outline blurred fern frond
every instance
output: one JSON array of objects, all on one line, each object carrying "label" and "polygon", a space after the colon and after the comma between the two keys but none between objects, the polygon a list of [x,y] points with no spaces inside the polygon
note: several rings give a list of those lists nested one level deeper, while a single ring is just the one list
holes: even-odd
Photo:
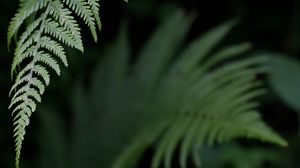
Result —
[{"label": "blurred fern frond", "polygon": [[237,138],[242,137],[260,140],[277,144],[281,146],[286,146],[287,142],[274,132],[263,122],[257,109],[259,104],[256,98],[265,92],[261,81],[256,79],[256,75],[265,73],[267,69],[263,66],[267,57],[248,57],[240,59],[235,58],[251,48],[248,43],[232,45],[216,50],[217,46],[234,25],[234,21],[227,22],[207,32],[183,49],[181,47],[193,20],[181,11],[178,11],[159,26],[139,53],[133,66],[129,63],[130,57],[130,48],[128,41],[126,29],[122,29],[117,42],[105,51],[103,59],[97,67],[92,78],[90,90],[86,91],[80,83],[76,88],[73,102],[74,116],[74,126],[71,145],[72,153],[71,168],[87,166],[93,167],[131,168],[136,167],[139,160],[149,148],[155,149],[150,166],[156,168],[162,166],[168,168],[172,167],[174,153],[179,152],[179,159],[178,164],[183,168],[187,167],[187,160],[191,157],[196,165],[201,166],[200,151],[205,144],[212,145],[225,142]]},{"label": "blurred fern frond", "polygon": [[[130,144],[123,152],[114,164],[113,168],[130,167],[135,164],[133,159],[141,155],[144,150],[155,144],[155,150],[152,161],[151,168],[158,168],[162,163],[166,168],[170,168],[175,150],[179,147],[179,163],[181,167],[186,168],[188,157],[192,156],[197,167],[201,165],[199,152],[206,143],[212,145],[225,142],[234,138],[243,137],[266,141],[283,146],[288,144],[264,123],[256,109],[259,104],[255,98],[265,93],[261,81],[255,80],[258,74],[265,73],[267,69],[262,65],[267,61],[267,57],[255,57],[239,59],[225,63],[225,61],[245,52],[250,48],[248,43],[234,45],[212,52],[219,43],[234,25],[234,21],[223,24],[209,31],[186,47],[172,64],[169,60],[175,56],[179,44],[170,45],[174,39],[181,39],[178,26],[184,20],[189,20],[182,14],[177,13],[156,31],[144,48],[139,56],[133,76],[142,89],[138,91],[143,97],[141,104],[148,104],[148,109],[139,109],[140,113],[145,113],[149,115],[140,127],[144,128],[138,133]],[[180,31],[188,31],[188,25]],[[172,29],[177,26],[178,30]],[[161,37],[161,33],[166,35]]]}]

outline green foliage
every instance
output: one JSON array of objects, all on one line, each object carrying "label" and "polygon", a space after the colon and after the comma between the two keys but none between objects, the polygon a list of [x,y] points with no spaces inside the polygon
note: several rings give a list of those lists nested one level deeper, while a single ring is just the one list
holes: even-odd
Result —
[{"label": "green foliage", "polygon": [[[57,60],[61,60],[66,67],[68,65],[66,56],[63,45],[65,45],[83,51],[84,47],[81,38],[80,29],[78,23],[72,14],[74,14],[80,17],[90,29],[95,41],[97,41],[96,24],[101,28],[99,13],[99,0],[20,0],[20,7],[12,20],[8,29],[8,47],[13,37],[17,38],[16,48],[14,53],[14,57],[11,69],[11,74],[13,78],[15,73],[15,83],[10,90],[11,100],[10,109],[13,109],[14,135],[15,139],[16,161],[15,160],[16,167],[19,167],[19,161],[22,144],[25,133],[25,128],[29,123],[29,119],[31,115],[36,109],[36,102],[41,102],[41,95],[43,95],[46,86],[49,85],[50,79],[49,69],[53,69],[59,76],[60,68]],[[23,24],[25,29],[19,37],[18,35],[19,30],[21,30]]]},{"label": "green foliage", "polygon": [[184,50],[170,67],[170,58],[174,57],[178,47],[178,42],[174,43],[174,39],[181,39],[188,29],[189,24],[179,24],[189,19],[179,12],[162,25],[150,39],[140,54],[133,74],[133,78],[141,90],[135,89],[131,92],[142,95],[137,104],[145,105],[149,108],[137,109],[148,117],[137,126],[144,128],[135,135],[134,140],[130,143],[114,163],[113,168],[133,167],[140,155],[151,145],[156,144],[151,167],[156,168],[163,163],[166,168],[171,168],[172,156],[178,146],[180,152],[179,161],[181,167],[187,167],[187,159],[191,155],[196,165],[201,166],[198,153],[206,142],[210,145],[217,143],[222,143],[237,137],[244,137],[263,140],[284,146],[288,144],[262,122],[256,108],[258,104],[254,99],[265,92],[261,87],[261,82],[254,80],[256,75],[265,72],[266,68],[261,65],[266,62],[266,57],[255,57],[239,60],[221,65],[225,61],[249,49],[248,43],[230,46],[213,53],[210,53],[228,32],[234,24],[233,22],[226,23],[206,33],[202,37],[197,39]]},{"label": "green foliage", "polygon": [[274,90],[278,95],[285,103],[299,112],[300,112],[300,106],[298,98],[299,98],[300,90],[299,86],[300,84],[300,75],[299,77],[300,69],[300,65],[298,60],[289,56],[280,54],[269,53],[264,55],[272,55],[272,58],[269,62],[269,66],[271,67],[271,71],[269,76],[269,80],[271,85]]},{"label": "green foliage", "polygon": [[256,98],[265,92],[260,81],[256,80],[256,75],[265,73],[267,69],[264,65],[267,59],[266,57],[252,57],[241,59],[233,58],[248,50],[250,46],[246,43],[228,46],[216,51],[217,46],[234,25],[234,22],[227,22],[211,30],[190,44],[182,51],[181,47],[192,22],[191,18],[184,15],[182,11],[178,11],[164,22],[154,33],[139,53],[133,66],[129,63],[130,55],[130,49],[127,38],[126,29],[122,29],[118,39],[115,44],[106,50],[104,58],[96,69],[91,82],[90,90],[85,90],[82,84],[78,84],[74,93],[72,105],[74,111],[73,132],[70,139],[71,159],[68,166],[73,168],[87,166],[122,168],[128,168],[137,167],[137,163],[147,149],[153,148],[154,152],[151,164],[151,168],[158,168],[163,164],[166,168],[171,167],[172,159],[177,148],[179,152],[179,167],[187,167],[187,160],[191,156],[196,166],[201,166],[200,153],[205,144],[212,145],[225,142],[236,138],[243,137],[260,140],[286,146],[287,142],[271,130],[262,120],[256,109],[258,105]]}]

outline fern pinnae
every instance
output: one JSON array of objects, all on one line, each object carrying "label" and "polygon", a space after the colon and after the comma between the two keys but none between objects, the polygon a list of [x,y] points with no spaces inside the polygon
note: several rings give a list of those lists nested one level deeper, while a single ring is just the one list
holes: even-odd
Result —
[{"label": "fern pinnae", "polygon": [[[34,32],[36,29],[40,24],[43,19],[43,15],[41,16],[31,23],[31,24],[26,27],[26,31],[22,33],[22,34],[19,41],[18,40],[17,46],[23,46],[25,41],[30,41],[32,40],[27,40],[29,36],[29,38],[32,37],[36,37],[34,36],[35,35],[31,36]],[[21,48],[24,50],[27,48]],[[28,45],[24,45],[27,46],[28,48]]]},{"label": "fern pinnae", "polygon": [[[174,121],[174,123],[178,123],[179,124],[174,124],[164,136],[165,138],[161,141],[159,142],[158,147],[158,151],[157,149],[152,160],[151,168],[158,168],[160,165],[161,161],[165,156],[165,154],[169,147],[174,147],[176,140],[178,140],[178,138],[177,137],[184,131],[185,127],[177,127],[180,125],[185,125],[186,127],[186,120],[177,118],[175,118]],[[170,161],[166,161],[165,164],[166,165],[170,165],[168,162]],[[170,157],[165,157],[168,158]]]},{"label": "fern pinnae", "polygon": [[91,9],[94,16],[96,22],[98,26],[98,28],[100,31],[102,26],[101,21],[99,15],[99,9],[100,5],[99,4],[99,0],[88,0],[88,4],[89,4],[91,5]]},{"label": "fern pinnae", "polygon": [[[193,122],[193,118],[187,118],[187,117],[179,120],[183,120],[180,122],[182,123],[177,125],[178,128],[175,128],[174,132],[171,138],[170,139],[170,143],[166,144],[166,147],[164,157],[164,167],[167,168],[171,168],[172,157],[175,151],[176,147],[180,140],[180,136],[183,136],[189,128],[191,122],[192,124]],[[182,126],[179,126],[180,124]]]},{"label": "fern pinnae", "polygon": [[[8,45],[10,45],[12,38],[17,35],[19,29],[29,17],[34,18],[37,13],[40,15],[36,19],[30,20],[24,31],[19,38],[15,49],[11,72],[12,77],[16,71],[15,83],[12,87],[9,94],[12,98],[9,108],[13,109],[12,116],[13,114],[15,144],[16,156],[15,161],[16,167],[19,167],[19,162],[22,144],[25,133],[25,128],[29,123],[29,118],[36,109],[36,102],[40,102],[46,86],[50,83],[50,75],[48,69],[53,69],[59,76],[61,71],[57,60],[60,60],[66,66],[68,66],[66,55],[63,45],[64,44],[72,48],[75,48],[83,52],[83,45],[80,32],[80,28],[78,23],[72,15],[74,10],[76,15],[80,16],[90,29],[95,40],[97,40],[96,23],[100,29],[99,4],[99,0],[61,0],[21,0],[19,10],[12,20],[8,29]],[[20,70],[16,69],[20,66]]]},{"label": "fern pinnae", "polygon": [[84,0],[63,0],[75,13],[83,19],[90,29],[91,32],[95,41],[97,42],[97,35],[96,31],[95,20],[93,12],[92,13],[91,8],[88,3]]},{"label": "fern pinnae", "polygon": [[20,7],[12,20],[9,26],[8,31],[7,37],[8,39],[8,47],[10,46],[11,42],[11,40],[25,20],[32,14],[42,8],[46,6],[49,0],[21,0],[20,3]]},{"label": "fern pinnae", "polygon": [[[191,144],[193,143],[194,139],[194,138],[197,134],[197,129],[200,123],[198,122],[192,122],[192,123],[189,129],[186,133],[182,141],[182,143],[180,147],[179,163],[181,167],[185,167],[185,166],[187,162],[189,151],[191,148]],[[198,115],[197,117],[199,117]]]},{"label": "fern pinnae", "polygon": [[46,34],[50,34],[52,36],[70,47],[75,48],[83,52],[83,44],[79,42],[76,41],[72,35],[72,33],[63,27],[60,26],[55,20],[51,19],[46,19],[43,26],[44,31]]},{"label": "fern pinnae", "polygon": [[68,64],[65,52],[63,47],[58,43],[50,38],[50,37],[45,36],[40,39],[41,47],[42,47],[53,53],[63,62],[66,67],[68,66]]},{"label": "fern pinnae", "polygon": [[68,9],[63,7],[65,6],[59,1],[54,1],[51,5],[50,11],[50,15],[52,15],[55,19],[59,21],[60,26],[62,26],[68,30],[72,35],[74,39],[74,40],[79,47],[78,49],[83,52],[82,40],[81,37],[80,33],[80,29],[77,22],[76,22],[74,17],[71,14],[73,13]]},{"label": "fern pinnae", "polygon": [[[236,23],[236,21],[232,20],[213,29],[208,32],[202,37],[196,40],[189,45],[182,53],[176,64],[177,67],[180,67],[180,69],[183,74],[187,74],[191,71],[197,66],[199,62],[201,62],[204,58],[217,45],[227,34]],[[201,49],[199,49],[199,46],[201,46]]]},{"label": "fern pinnae", "polygon": [[203,69],[207,70],[211,68],[217,64],[225,60],[226,59],[231,58],[235,56],[245,52],[249,50],[251,47],[251,45],[250,44],[246,42],[246,43],[239,44],[226,47],[222,49],[216,53],[211,56],[211,59],[206,60],[205,64],[203,64],[202,69]]}]

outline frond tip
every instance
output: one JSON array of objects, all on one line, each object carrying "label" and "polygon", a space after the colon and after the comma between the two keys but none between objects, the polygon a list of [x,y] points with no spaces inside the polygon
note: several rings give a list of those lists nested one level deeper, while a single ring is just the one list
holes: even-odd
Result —
[{"label": "frond tip", "polygon": [[[65,45],[83,51],[84,49],[78,24],[73,15],[74,13],[82,19],[90,29],[95,41],[97,41],[97,36],[96,25],[101,29],[101,23],[99,15],[99,0],[25,0],[21,0],[19,9],[12,20],[8,29],[7,42],[9,47],[14,36],[18,38],[11,70],[11,76],[15,78],[15,83],[10,90],[11,102],[9,109],[13,109],[12,115],[14,116],[13,122],[14,128],[15,145],[16,155],[15,161],[16,167],[19,167],[19,162],[22,144],[25,133],[25,127],[29,124],[31,114],[36,110],[37,102],[41,102],[45,87],[49,84],[50,80],[49,69],[53,69],[59,76],[61,71],[58,61],[59,59],[66,67],[68,64],[66,54],[63,45]],[[18,31],[29,17],[34,18],[25,28],[25,31],[18,37]]]}]

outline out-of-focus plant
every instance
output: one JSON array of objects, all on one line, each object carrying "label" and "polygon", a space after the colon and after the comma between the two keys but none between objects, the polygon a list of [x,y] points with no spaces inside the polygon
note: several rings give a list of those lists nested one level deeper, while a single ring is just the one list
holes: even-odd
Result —
[{"label": "out-of-focus plant", "polygon": [[[227,22],[207,32],[183,49],[181,47],[192,22],[191,17],[186,16],[182,11],[178,11],[170,17],[155,31],[139,53],[134,64],[130,64],[130,48],[127,36],[127,30],[123,28],[115,44],[108,48],[103,59],[96,69],[92,78],[90,89],[86,90],[80,82],[75,90],[72,104],[74,113],[72,134],[69,142],[62,137],[66,134],[60,129],[55,127],[59,125],[46,122],[41,122],[49,132],[43,132],[50,137],[43,146],[59,146],[47,149],[42,155],[44,163],[52,163],[42,165],[50,167],[57,167],[56,163],[64,163],[63,167],[98,167],[131,168],[137,166],[140,159],[149,149],[153,150],[151,168],[158,168],[162,164],[167,168],[172,166],[174,153],[179,150],[179,161],[174,163],[187,168],[187,161],[190,156],[197,167],[201,165],[200,152],[205,144],[212,145],[225,142],[240,137],[256,139],[286,146],[287,142],[270,129],[262,120],[256,109],[259,104],[255,99],[265,92],[261,81],[256,79],[257,74],[265,73],[266,69],[264,65],[267,57],[252,57],[240,59],[234,58],[248,50],[250,46],[247,42],[229,46],[216,50],[217,46],[234,25],[234,21]],[[70,153],[62,147],[68,146]],[[67,154],[67,160],[63,161]],[[60,157],[63,153],[64,157]]]},{"label": "out-of-focus plant", "polygon": [[203,167],[214,168],[226,167],[235,168],[261,168],[270,167],[275,168],[284,167],[285,164],[279,161],[283,158],[282,157],[283,153],[275,148],[268,148],[264,146],[258,145],[260,146],[247,146],[239,144],[235,142],[230,143],[211,148],[206,147],[200,152],[203,157]]},{"label": "out-of-focus plant", "polygon": [[264,55],[270,55],[271,57],[270,61],[269,62],[270,69],[271,71],[269,77],[270,84],[274,90],[283,101],[288,105],[299,112],[300,112],[300,103],[299,99],[300,91],[300,64],[298,60],[290,56],[281,54],[270,53]]},{"label": "out-of-focus plant", "polygon": [[241,147],[236,144],[232,144],[224,147],[221,151],[221,159],[223,163],[223,165],[227,163],[231,165],[231,167],[236,168],[264,168],[266,164],[277,163],[280,159],[280,154],[274,150],[270,149],[266,149],[257,147],[249,148],[245,147]]}]

